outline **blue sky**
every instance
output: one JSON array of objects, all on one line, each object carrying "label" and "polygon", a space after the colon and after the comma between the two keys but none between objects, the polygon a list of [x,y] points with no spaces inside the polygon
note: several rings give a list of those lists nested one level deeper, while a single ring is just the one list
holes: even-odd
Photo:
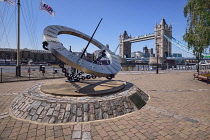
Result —
[{"label": "blue sky", "polygon": [[[163,16],[168,24],[172,23],[173,30],[172,35],[178,40],[183,42],[182,36],[185,32],[186,24],[186,19],[183,14],[183,9],[187,2],[187,0],[44,0],[44,2],[50,5],[55,10],[55,17],[50,16],[49,14],[39,9],[40,0],[21,0],[22,17],[21,18],[21,48],[42,49],[42,33],[45,27],[49,25],[61,25],[73,28],[91,36],[101,18],[104,18],[94,37],[97,40],[103,44],[109,44],[111,51],[115,50],[119,43],[119,35],[123,33],[125,29],[132,37],[153,33],[155,24],[159,24]],[[16,17],[13,13],[16,9],[16,6],[12,6],[7,3],[0,2],[0,22],[0,38],[4,30],[3,23],[6,28],[4,35],[1,39],[0,46],[2,48],[16,48],[16,27],[15,23]],[[68,49],[71,44],[73,51],[79,51],[86,46],[87,42],[74,36],[66,35],[60,35],[59,39]],[[146,45],[150,48],[154,48],[154,39],[149,41],[141,42],[132,44],[132,51],[142,51],[142,48]],[[94,45],[90,45],[87,52],[92,52],[97,49]],[[173,52],[177,52],[176,47],[173,47]]]}]

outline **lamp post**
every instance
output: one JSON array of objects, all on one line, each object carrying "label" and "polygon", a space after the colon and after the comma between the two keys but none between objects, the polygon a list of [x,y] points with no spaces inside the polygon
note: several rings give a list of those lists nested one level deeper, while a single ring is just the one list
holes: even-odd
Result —
[{"label": "lamp post", "polygon": [[158,74],[158,61],[159,49],[159,44],[156,44],[156,53],[157,57],[156,55],[157,59],[157,63],[156,70],[156,74]]},{"label": "lamp post", "polygon": [[20,0],[18,0],[18,4],[17,2],[18,8],[18,25],[17,40],[17,59],[16,72],[16,76],[19,77],[21,76],[21,72],[20,57]]}]

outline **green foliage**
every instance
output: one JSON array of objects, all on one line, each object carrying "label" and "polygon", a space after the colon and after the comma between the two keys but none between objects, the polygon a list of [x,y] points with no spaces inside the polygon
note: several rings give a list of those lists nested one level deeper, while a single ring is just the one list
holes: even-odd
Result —
[{"label": "green foliage", "polygon": [[201,76],[210,77],[210,74],[204,74]]},{"label": "green foliage", "polygon": [[210,43],[210,0],[188,0],[188,2],[184,8],[184,15],[187,19],[187,26],[185,36],[184,34],[183,38],[187,43],[188,41],[188,48],[190,48],[194,49],[194,53],[196,56],[197,57],[202,57],[201,53],[202,54],[205,48],[209,47]]}]

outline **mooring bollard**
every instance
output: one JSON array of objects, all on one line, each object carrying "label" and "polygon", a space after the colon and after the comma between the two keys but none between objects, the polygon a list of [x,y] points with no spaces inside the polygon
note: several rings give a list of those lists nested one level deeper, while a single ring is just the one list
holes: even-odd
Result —
[{"label": "mooring bollard", "polygon": [[53,77],[54,79],[55,69],[54,71],[55,67],[53,67]]},{"label": "mooring bollard", "polygon": [[40,63],[39,71],[42,71],[42,65]]},{"label": "mooring bollard", "polygon": [[3,77],[2,73],[2,69],[4,68],[1,68],[1,84],[2,82],[2,75]]},{"label": "mooring bollard", "polygon": [[42,66],[42,71],[44,77],[45,70],[45,66]]},{"label": "mooring bollard", "polygon": [[29,75],[29,79],[30,81],[30,76],[31,70],[29,66],[28,71]]}]

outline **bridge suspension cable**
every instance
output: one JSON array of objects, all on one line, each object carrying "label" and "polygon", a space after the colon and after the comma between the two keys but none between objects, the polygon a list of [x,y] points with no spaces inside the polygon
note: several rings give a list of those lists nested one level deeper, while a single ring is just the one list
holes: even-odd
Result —
[{"label": "bridge suspension cable", "polygon": [[115,54],[118,48],[119,48],[120,44],[118,44],[118,45],[114,51]]},{"label": "bridge suspension cable", "polygon": [[[182,50],[188,53],[193,54],[193,49],[190,49],[185,45],[179,41],[172,37],[171,39],[165,35],[164,36],[165,38],[173,44]],[[203,52],[202,54],[203,56],[207,56],[210,55],[209,53]]]},{"label": "bridge suspension cable", "polygon": [[171,39],[165,35],[164,36],[165,38],[173,44],[182,50],[188,53],[193,54],[193,50],[192,49],[188,49],[186,45],[183,44],[174,38],[172,37]]}]

